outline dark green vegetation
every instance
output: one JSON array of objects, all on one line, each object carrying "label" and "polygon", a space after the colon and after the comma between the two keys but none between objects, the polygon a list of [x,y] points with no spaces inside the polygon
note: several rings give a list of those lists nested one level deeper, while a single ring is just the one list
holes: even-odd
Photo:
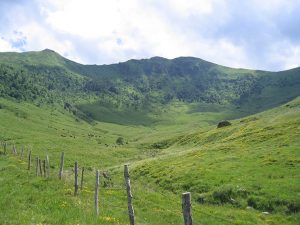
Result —
[{"label": "dark green vegetation", "polygon": [[[240,115],[247,115],[280,105],[300,95],[300,68],[276,73],[241,69],[233,69],[217,65],[200,59],[189,57],[182,57],[171,60],[158,57],[140,60],[130,60],[123,63],[99,66],[95,65],[82,65],[64,58],[49,49],[39,52],[15,53],[0,53],[0,97],[11,97],[18,100],[28,100],[40,105],[44,102],[53,104],[65,102],[70,104],[74,113],[79,110],[92,119],[105,122],[137,124],[147,120],[146,114],[160,114],[165,106],[177,101],[194,104],[191,110],[200,111],[204,110],[201,104],[215,104],[223,106],[231,106],[231,111],[238,109]],[[133,111],[138,119],[134,121],[130,118]],[[107,112],[116,116],[107,117]]]},{"label": "dark green vegetation", "polygon": [[[130,163],[137,224],[182,224],[180,198],[183,191],[192,191],[194,224],[299,224],[300,192],[300,98],[300,68],[275,73],[269,72],[227,68],[195,58],[180,58],[169,60],[157,57],[143,60],[133,60],[123,63],[102,66],[77,64],[62,57],[49,49],[41,52],[17,53],[0,53],[0,142],[16,143],[19,153],[21,145],[32,149],[35,157],[49,155],[51,166],[51,179],[35,178],[34,171],[26,172],[26,163],[11,154],[11,146],[7,156],[0,154],[0,224],[128,224],[125,189],[118,189],[123,184],[122,169],[124,163]],[[100,218],[95,218],[93,208],[94,173],[96,168],[110,173],[115,189],[108,189],[103,177],[100,193]],[[80,167],[85,166],[87,171],[85,188],[78,197],[73,197],[73,175],[72,168],[76,159]],[[57,180],[60,151],[66,152],[65,176],[63,181]],[[231,125],[217,128],[218,122],[228,119]],[[265,210],[271,214],[265,215]]]}]

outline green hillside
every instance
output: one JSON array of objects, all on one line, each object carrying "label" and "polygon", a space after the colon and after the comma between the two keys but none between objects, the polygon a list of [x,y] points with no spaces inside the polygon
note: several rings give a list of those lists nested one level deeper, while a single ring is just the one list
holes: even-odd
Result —
[{"label": "green hillside", "polygon": [[[300,98],[282,106],[266,112],[241,119],[232,121],[233,125],[221,128],[210,128],[160,142],[169,148],[161,150],[162,156],[148,162],[145,161],[135,169],[135,178],[146,183],[152,183],[164,189],[179,193],[183,191],[190,191],[195,193],[195,200],[204,204],[227,204],[239,208],[245,208],[249,205],[259,210],[267,211],[292,213],[299,212],[300,206],[299,192],[300,188],[299,170],[300,162],[300,154],[299,150],[300,142]],[[165,157],[163,152],[173,152]]]},{"label": "green hillside", "polygon": [[[231,117],[244,116],[265,110],[280,105],[300,95],[300,69],[298,68],[289,71],[275,72],[258,71],[239,69],[234,69],[217,65],[197,58],[189,57],[182,57],[171,60],[159,57],[154,57],[150,59],[132,60],[123,63],[108,65],[82,65],[71,61],[50,50],[45,50],[40,52],[12,53],[0,53],[0,97],[8,97],[23,101],[30,101],[36,104],[58,104],[62,106],[66,103],[74,114],[78,113],[79,117],[94,120],[124,124],[150,124],[146,122],[133,122],[128,112],[134,112],[143,120],[148,119],[143,116],[148,113],[150,117],[162,113],[165,107],[179,101],[187,105],[190,111],[195,110],[199,112],[204,110],[214,112],[224,108],[231,108]],[[107,112],[116,115],[111,118],[106,116]],[[201,107],[206,104],[205,110]],[[94,108],[98,108],[96,114]]]},{"label": "green hillside", "polygon": [[[71,61],[50,50],[38,52],[16,53],[0,53],[0,142],[9,144],[6,151],[0,145],[0,224],[10,225],[21,224],[49,225],[56,224],[128,224],[127,201],[123,178],[123,165],[129,162],[137,224],[143,225],[182,224],[181,193],[187,191],[192,193],[193,218],[195,224],[261,224],[290,225],[299,224],[300,194],[300,141],[300,68],[278,72],[258,71],[228,68],[191,57],[182,57],[171,60],[157,57],[109,65],[82,65]],[[27,170],[27,153],[32,150],[33,158],[50,156],[50,179],[35,176],[34,161],[31,171]],[[93,202],[96,169],[108,172],[111,181],[101,176],[100,199],[100,217],[95,216]],[[84,187],[77,196],[73,196],[74,173],[73,168],[75,160],[86,169]],[[59,161],[62,150],[65,154],[65,172],[62,182],[58,178]],[[217,123],[228,119],[232,125],[217,129]],[[17,147],[17,155],[12,154],[13,144]],[[24,156],[19,155],[24,146]]]}]

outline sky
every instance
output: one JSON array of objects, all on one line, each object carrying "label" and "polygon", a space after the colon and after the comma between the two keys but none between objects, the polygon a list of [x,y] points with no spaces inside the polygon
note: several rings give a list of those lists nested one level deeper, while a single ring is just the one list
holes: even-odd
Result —
[{"label": "sky", "polygon": [[49,48],[70,59],[83,64],[107,64],[116,63],[132,59],[149,58],[155,56],[174,58],[181,56],[193,56],[215,63],[231,67],[257,69],[275,71],[288,69],[300,66],[300,0],[179,0],[0,0],[0,52],[13,51],[21,52],[26,51],[37,51]]}]

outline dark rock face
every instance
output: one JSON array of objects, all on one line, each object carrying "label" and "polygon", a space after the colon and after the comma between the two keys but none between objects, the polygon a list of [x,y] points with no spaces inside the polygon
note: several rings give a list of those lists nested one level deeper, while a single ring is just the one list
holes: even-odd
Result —
[{"label": "dark rock face", "polygon": [[230,126],[232,124],[228,121],[223,121],[219,122],[217,127],[219,128],[227,126]]}]

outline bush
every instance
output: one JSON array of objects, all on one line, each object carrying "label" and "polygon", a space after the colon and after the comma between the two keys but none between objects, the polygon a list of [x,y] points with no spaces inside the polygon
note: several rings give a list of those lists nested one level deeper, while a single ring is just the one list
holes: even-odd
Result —
[{"label": "bush", "polygon": [[226,203],[230,203],[233,196],[233,188],[230,186],[224,186],[220,188],[219,188],[213,192],[212,196],[213,196],[214,201],[215,201],[222,204]]},{"label": "bush", "polygon": [[250,196],[247,201],[248,205],[256,209],[261,210],[266,210],[270,212],[272,212],[274,209],[275,208],[274,203],[273,201],[260,197],[256,196]]},{"label": "bush", "polygon": [[300,211],[300,203],[298,202],[292,202],[288,204],[288,212],[291,213],[299,213]]},{"label": "bush", "polygon": [[208,199],[206,200],[215,204],[224,204],[229,203],[237,207],[247,206],[245,205],[247,205],[246,200],[245,200],[250,193],[249,191],[244,188],[238,187],[239,186],[228,185],[224,185],[213,191],[211,197],[213,198],[205,198]]},{"label": "bush", "polygon": [[116,144],[121,145],[125,144],[124,143],[124,138],[122,137],[118,137],[116,141]]},{"label": "bush", "polygon": [[217,127],[219,128],[227,126],[230,126],[232,124],[228,121],[223,121],[219,122]]},{"label": "bush", "polygon": [[197,202],[201,204],[204,204],[206,201],[206,195],[204,194],[199,194],[196,199],[197,199]]},{"label": "bush", "polygon": [[164,140],[160,142],[157,142],[153,144],[150,146],[151,148],[160,149],[165,149],[171,146],[172,144],[171,140]]}]

